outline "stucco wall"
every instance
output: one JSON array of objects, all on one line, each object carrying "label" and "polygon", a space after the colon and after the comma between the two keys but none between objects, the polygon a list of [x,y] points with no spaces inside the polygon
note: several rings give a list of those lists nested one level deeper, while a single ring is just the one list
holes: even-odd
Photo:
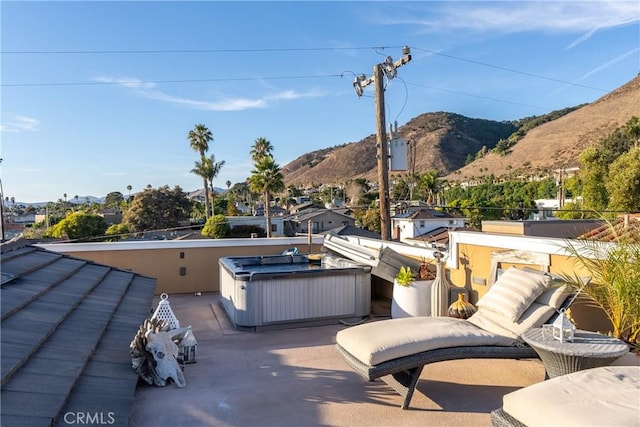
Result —
[{"label": "stucco wall", "polygon": [[[565,274],[583,276],[588,276],[587,272],[583,271],[570,256],[563,254],[562,248],[567,242],[561,239],[519,236],[492,235],[490,240],[485,233],[452,232],[452,242],[451,253],[456,255],[455,259],[450,259],[447,267],[452,283],[457,286],[465,287],[469,292],[471,302],[475,303],[489,289],[491,266],[491,253],[509,250],[528,251],[549,255],[549,272],[557,274]],[[572,306],[571,313],[575,320],[578,327],[586,330],[597,331],[610,331],[610,324],[605,315],[601,310],[584,301],[578,300]],[[534,265],[520,263],[502,263],[501,268],[507,268],[513,265],[518,267],[541,268]]]},{"label": "stucco wall", "polygon": [[[278,254],[293,247],[297,247],[300,253],[309,253],[308,238],[300,238],[234,239],[183,241],[135,242],[41,245],[48,249],[68,254],[75,257],[81,258],[146,275],[157,279],[156,294],[166,293],[171,294],[219,291],[219,258],[227,256],[272,255]],[[323,239],[316,237],[312,239],[311,252],[320,252]]]}]

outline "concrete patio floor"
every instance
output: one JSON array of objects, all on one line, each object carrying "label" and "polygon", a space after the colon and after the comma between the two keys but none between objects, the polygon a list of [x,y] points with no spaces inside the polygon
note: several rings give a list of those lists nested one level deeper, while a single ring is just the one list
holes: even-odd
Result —
[{"label": "concrete patio floor", "polygon": [[[196,363],[185,365],[186,388],[179,389],[172,382],[165,387],[155,387],[140,383],[136,392],[131,426],[433,426],[490,426],[490,411],[501,406],[503,395],[520,388],[544,380],[544,368],[539,360],[464,360],[443,362],[426,365],[408,411],[400,409],[401,397],[381,381],[367,382],[352,371],[334,349],[336,332],[349,326],[340,324],[263,332],[242,332],[233,328],[218,302],[219,293],[200,295],[169,295],[169,302],[182,327],[192,325],[198,343]],[[374,309],[374,321],[388,315],[384,304]]]}]

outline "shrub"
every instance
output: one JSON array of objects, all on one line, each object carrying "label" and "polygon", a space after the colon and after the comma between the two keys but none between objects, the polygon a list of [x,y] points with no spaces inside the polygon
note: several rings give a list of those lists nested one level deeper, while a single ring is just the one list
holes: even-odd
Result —
[{"label": "shrub", "polygon": [[254,232],[259,237],[266,237],[266,233],[265,229],[257,225],[239,225],[231,228],[230,233],[229,231],[228,237],[233,238],[246,238],[250,237]]},{"label": "shrub", "polygon": [[207,220],[202,230],[201,234],[206,237],[217,239],[227,237],[230,231],[230,227],[227,220],[226,216],[219,214],[211,217]]}]

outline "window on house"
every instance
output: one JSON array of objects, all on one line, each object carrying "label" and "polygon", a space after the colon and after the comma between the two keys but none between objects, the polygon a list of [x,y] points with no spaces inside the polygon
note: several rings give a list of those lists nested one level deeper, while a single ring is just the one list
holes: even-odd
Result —
[{"label": "window on house", "polygon": [[425,226],[425,221],[420,221],[419,223],[419,227],[422,228],[426,227]]},{"label": "window on house", "polygon": [[271,224],[271,231],[273,232],[277,232],[277,224]]}]

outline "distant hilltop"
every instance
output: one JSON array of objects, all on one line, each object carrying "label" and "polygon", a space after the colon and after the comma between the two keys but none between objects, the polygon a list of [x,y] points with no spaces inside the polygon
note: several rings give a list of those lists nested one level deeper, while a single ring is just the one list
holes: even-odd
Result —
[{"label": "distant hilltop", "polygon": [[[633,116],[640,117],[640,76],[636,76],[626,84],[591,103],[572,107],[545,115],[547,120],[536,120],[536,116],[514,121],[495,121],[469,118],[461,115],[447,112],[425,113],[412,119],[398,129],[398,134],[415,146],[415,166],[413,172],[418,174],[436,170],[450,182],[458,182],[491,175],[497,177],[515,174],[526,176],[550,170],[577,166],[577,156],[585,148],[606,136],[615,129],[622,126]],[[305,153],[282,168],[286,186],[310,187],[325,184],[342,184],[357,177],[377,182],[376,136],[372,134],[358,141]],[[514,144],[501,153],[490,152],[502,140],[513,140]]]}]

